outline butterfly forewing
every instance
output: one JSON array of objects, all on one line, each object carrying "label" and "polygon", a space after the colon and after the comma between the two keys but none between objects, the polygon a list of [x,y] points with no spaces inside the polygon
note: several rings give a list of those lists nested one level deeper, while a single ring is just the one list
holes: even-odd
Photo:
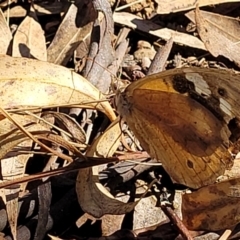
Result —
[{"label": "butterfly forewing", "polygon": [[159,74],[152,75],[131,84],[122,95],[118,107],[120,113],[125,119],[143,146],[151,156],[156,158],[163,163],[164,168],[175,181],[193,188],[197,188],[214,182],[218,176],[222,175],[231,161],[231,157],[228,151],[230,132],[227,125],[229,120],[237,116],[238,112],[236,108],[240,105],[236,99],[239,93],[237,89],[233,87],[239,87],[238,76],[222,70],[215,70],[196,68],[170,70]]}]

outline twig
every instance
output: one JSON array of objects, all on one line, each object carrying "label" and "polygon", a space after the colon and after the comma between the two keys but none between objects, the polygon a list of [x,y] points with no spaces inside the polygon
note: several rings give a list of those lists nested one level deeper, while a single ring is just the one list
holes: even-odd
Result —
[{"label": "twig", "polygon": [[155,73],[162,72],[165,68],[166,62],[169,56],[170,52],[172,48],[173,42],[173,38],[171,37],[163,47],[158,49],[157,53],[156,53],[154,58],[149,68],[147,75],[150,75]]},{"label": "twig", "polygon": [[161,207],[164,212],[170,220],[178,229],[184,240],[193,240],[193,239],[188,230],[182,222],[177,215],[172,209],[171,207],[164,205],[161,206]]}]

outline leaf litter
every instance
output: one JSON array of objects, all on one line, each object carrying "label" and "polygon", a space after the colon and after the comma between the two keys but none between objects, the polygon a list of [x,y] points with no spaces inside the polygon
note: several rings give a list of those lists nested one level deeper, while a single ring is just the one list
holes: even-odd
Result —
[{"label": "leaf litter", "polygon": [[[125,123],[119,123],[111,95],[115,91],[113,87],[113,79],[117,76],[116,86],[124,85],[147,74],[150,67],[152,73],[165,69],[191,66],[235,69],[239,72],[238,35],[239,22],[237,17],[240,7],[238,1],[199,1],[197,6],[195,1],[154,1],[144,1],[137,3],[130,1],[109,2],[105,0],[91,1],[87,3],[77,0],[72,3],[64,0],[46,3],[40,0],[33,3],[15,4],[5,1],[1,5],[0,29],[2,38],[0,62],[1,105],[0,126],[1,186],[2,209],[0,230],[4,239],[53,239],[114,238],[141,237],[169,239],[202,239],[210,234],[211,239],[239,238],[239,179],[238,160],[235,160],[233,167],[214,184],[192,191],[185,187],[173,184],[167,173],[160,167],[153,164],[156,160],[150,158],[132,134]],[[22,206],[30,200],[36,202],[34,207],[26,207],[29,214],[25,216]],[[99,221],[102,225],[97,233],[93,230]],[[204,11],[198,8],[205,6]],[[131,162],[125,161],[129,159],[136,161]],[[235,152],[239,151],[237,146]]]}]

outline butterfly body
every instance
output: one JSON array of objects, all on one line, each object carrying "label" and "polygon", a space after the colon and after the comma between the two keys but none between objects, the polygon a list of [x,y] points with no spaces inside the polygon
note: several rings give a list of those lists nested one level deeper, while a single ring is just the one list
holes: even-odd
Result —
[{"label": "butterfly body", "polygon": [[240,86],[239,76],[223,70],[213,69],[191,68],[170,70],[150,76],[130,84],[120,96],[118,106],[118,110],[120,114],[126,121],[131,129],[139,140],[141,144],[150,155],[162,162],[163,166],[175,182],[186,185],[193,188],[197,188],[215,182],[218,176],[222,175],[227,167],[231,164],[232,159],[228,149],[230,143],[229,139],[231,135],[228,125],[229,121],[239,115],[238,112],[240,103],[238,102]]}]

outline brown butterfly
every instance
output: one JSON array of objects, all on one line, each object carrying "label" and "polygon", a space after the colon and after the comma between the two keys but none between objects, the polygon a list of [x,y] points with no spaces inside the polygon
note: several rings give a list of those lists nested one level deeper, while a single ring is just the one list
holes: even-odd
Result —
[{"label": "brown butterfly", "polygon": [[192,68],[174,69],[146,77],[129,85],[119,97],[117,107],[120,114],[126,121],[144,148],[153,157],[162,162],[164,168],[175,182],[186,185],[192,188],[197,188],[215,182],[217,178],[224,173],[225,169],[231,166],[232,162],[232,156],[228,150],[231,143],[230,138],[234,137],[230,130],[231,130],[239,116],[240,106],[240,75],[235,74],[224,70],[214,69]]}]

